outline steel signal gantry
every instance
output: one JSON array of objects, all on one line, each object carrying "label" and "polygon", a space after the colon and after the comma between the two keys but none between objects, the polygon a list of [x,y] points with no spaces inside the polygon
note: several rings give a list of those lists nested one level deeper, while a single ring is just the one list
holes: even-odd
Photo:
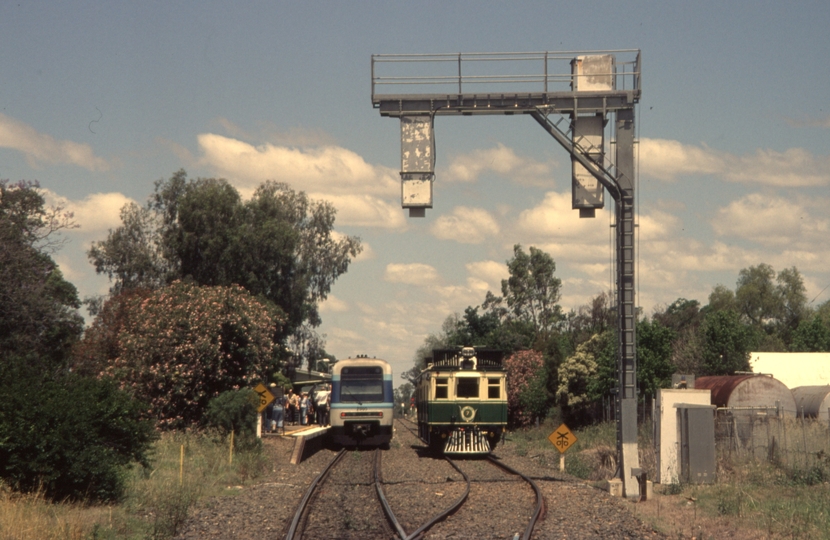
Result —
[{"label": "steel signal gantry", "polygon": [[[432,204],[435,156],[434,121],[435,116],[506,115],[529,114],[571,155],[573,208],[579,210],[581,217],[594,217],[596,208],[603,208],[605,189],[615,201],[616,233],[616,296],[619,350],[617,366],[617,443],[619,472],[625,495],[630,498],[639,497],[637,436],[635,260],[634,243],[635,213],[635,107],[641,96],[641,54],[639,50],[611,50],[613,51],[375,55],[371,57],[372,103],[382,116],[399,118],[401,125],[401,160],[402,206],[409,209],[410,217],[423,217]],[[606,157],[604,135],[609,116],[614,116],[615,153],[613,162]]]}]

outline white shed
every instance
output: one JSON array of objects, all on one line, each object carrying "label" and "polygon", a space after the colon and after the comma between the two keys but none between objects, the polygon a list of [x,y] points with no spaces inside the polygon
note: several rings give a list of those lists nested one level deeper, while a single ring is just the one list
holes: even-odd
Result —
[{"label": "white shed", "polygon": [[802,386],[825,385],[830,385],[830,353],[790,353],[768,352],[750,352],[750,364],[753,372],[758,373],[770,374],[775,378],[791,389]]}]

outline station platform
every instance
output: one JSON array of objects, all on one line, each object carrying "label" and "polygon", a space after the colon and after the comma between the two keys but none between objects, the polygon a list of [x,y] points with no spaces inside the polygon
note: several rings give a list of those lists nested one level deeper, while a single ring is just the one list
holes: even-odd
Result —
[{"label": "station platform", "polygon": [[311,446],[318,448],[330,430],[330,426],[310,425],[293,425],[291,426],[285,426],[284,430],[279,430],[276,432],[262,432],[260,437],[265,438],[277,437],[290,438],[294,439],[294,446],[290,463],[295,465],[301,462],[306,452],[306,443],[313,440],[316,444]]}]

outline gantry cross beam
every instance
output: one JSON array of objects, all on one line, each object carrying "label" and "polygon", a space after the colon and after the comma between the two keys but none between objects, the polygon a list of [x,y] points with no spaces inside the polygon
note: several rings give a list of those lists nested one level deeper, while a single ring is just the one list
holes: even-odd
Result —
[{"label": "gantry cross beam", "polygon": [[[432,185],[434,178],[434,148],[433,125],[435,116],[508,115],[530,115],[571,155],[573,164],[574,207],[585,217],[593,217],[595,208],[602,208],[604,189],[614,198],[616,223],[616,296],[619,350],[617,365],[617,424],[618,476],[622,481],[625,496],[639,497],[636,406],[635,263],[634,241],[635,215],[635,107],[641,95],[640,79],[641,61],[639,49],[609,51],[505,53],[461,53],[422,55],[372,55],[372,103],[382,116],[400,118],[402,143],[401,154],[402,206],[410,209],[410,216],[423,216],[426,208],[432,208]],[[604,134],[606,121],[614,117],[615,152],[613,161],[606,156]]]}]

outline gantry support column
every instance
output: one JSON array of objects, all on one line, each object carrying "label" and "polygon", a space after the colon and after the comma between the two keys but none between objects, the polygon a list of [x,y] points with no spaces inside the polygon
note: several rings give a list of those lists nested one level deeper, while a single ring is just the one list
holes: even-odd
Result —
[{"label": "gantry support column", "polygon": [[639,483],[633,475],[639,473],[639,462],[637,438],[636,312],[635,291],[635,239],[634,235],[635,201],[634,139],[635,127],[633,108],[616,111],[616,167],[619,195],[616,199],[616,264],[619,357],[618,362],[617,427],[618,455],[620,459],[620,474],[626,497],[633,498],[639,495]]}]

